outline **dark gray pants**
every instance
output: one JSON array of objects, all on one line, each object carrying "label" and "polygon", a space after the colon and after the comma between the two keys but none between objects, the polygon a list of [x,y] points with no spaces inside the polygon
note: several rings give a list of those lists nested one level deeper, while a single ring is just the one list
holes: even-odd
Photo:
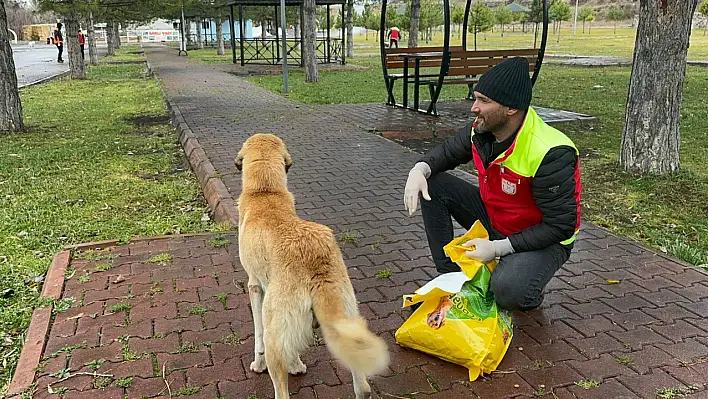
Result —
[{"label": "dark gray pants", "polygon": [[[419,197],[426,232],[431,253],[438,272],[443,273],[460,271],[459,267],[446,256],[442,248],[454,238],[454,230],[451,217],[468,230],[476,220],[480,220],[489,233],[491,239],[503,239],[504,235],[493,229],[488,215],[477,187],[448,173],[439,173],[428,180],[431,202]],[[570,250],[559,243],[542,250],[510,254],[501,258],[492,275],[490,285],[499,306],[510,311],[519,310],[523,311],[537,308],[543,302],[543,292],[545,287],[556,272],[570,258]]]}]

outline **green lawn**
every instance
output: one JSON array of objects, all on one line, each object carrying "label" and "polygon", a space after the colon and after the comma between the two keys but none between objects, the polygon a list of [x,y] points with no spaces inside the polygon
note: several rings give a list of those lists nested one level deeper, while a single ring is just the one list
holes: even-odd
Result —
[{"label": "green lawn", "polygon": [[[681,160],[684,171],[677,176],[661,178],[657,177],[637,178],[618,171],[616,165],[623,125],[630,71],[629,67],[595,68],[571,67],[546,64],[542,69],[535,87],[533,104],[590,114],[598,117],[601,122],[590,128],[567,125],[559,127],[569,134],[583,151],[598,154],[582,161],[584,188],[584,219],[606,227],[621,234],[668,252],[691,263],[699,265],[708,264],[708,188],[708,147],[705,143],[705,122],[708,117],[705,100],[708,89],[708,68],[688,67],[682,114]],[[385,102],[386,96],[379,59],[371,57],[355,57],[348,62],[368,67],[364,70],[336,71],[320,71],[320,83],[306,84],[302,71],[293,71],[289,79],[290,99],[313,104],[325,104]],[[282,77],[276,76],[249,76],[249,81],[279,93],[282,89]],[[467,89],[461,85],[443,87],[441,98],[463,98]],[[342,90],[351,86],[356,90]]]},{"label": "green lawn", "polygon": [[[546,50],[548,54],[598,55],[610,56],[632,57],[636,33],[636,29],[628,28],[617,28],[616,33],[612,27],[592,28],[589,33],[582,33],[582,27],[579,23],[577,34],[573,35],[572,23],[564,23],[561,29],[559,42],[557,34],[549,32]],[[506,31],[501,37],[501,31],[479,33],[477,37],[477,50],[494,49],[529,48],[534,46],[533,31],[522,33],[517,26],[516,32]],[[708,59],[708,36],[703,34],[703,29],[693,29],[688,54],[688,59]],[[379,49],[376,33],[370,30],[369,35],[356,35],[354,39],[356,53],[378,53]],[[441,32],[437,32],[429,43],[419,40],[418,46],[443,46],[443,36]],[[451,45],[461,45],[461,35],[454,32],[451,37]],[[468,32],[467,49],[474,49],[474,36]],[[407,35],[398,45],[407,46]],[[540,46],[540,32],[537,45]]]},{"label": "green lawn", "polygon": [[[88,68],[86,81],[63,80],[21,90],[27,132],[0,135],[0,360],[0,398],[5,393],[17,361],[33,309],[38,302],[42,279],[54,255],[66,245],[108,239],[128,239],[132,237],[217,230],[219,226],[201,220],[206,208],[199,186],[183,156],[174,130],[169,123],[165,103],[156,80],[146,75],[146,65],[104,65]],[[135,48],[122,48],[120,54]]]}]

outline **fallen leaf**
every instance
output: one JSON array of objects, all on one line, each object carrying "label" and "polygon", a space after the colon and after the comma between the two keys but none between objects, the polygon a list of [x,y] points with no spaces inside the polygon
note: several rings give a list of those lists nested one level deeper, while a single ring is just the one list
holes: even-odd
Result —
[{"label": "fallen leaf", "polygon": [[605,281],[608,283],[611,284],[619,284],[621,280],[609,279]]},{"label": "fallen leaf", "polygon": [[121,283],[122,282],[126,280],[123,276],[122,274],[119,274],[112,283],[115,284]]},{"label": "fallen leaf", "polygon": [[80,318],[84,316],[84,313],[80,313],[78,314],[67,318],[66,320],[72,320]]}]

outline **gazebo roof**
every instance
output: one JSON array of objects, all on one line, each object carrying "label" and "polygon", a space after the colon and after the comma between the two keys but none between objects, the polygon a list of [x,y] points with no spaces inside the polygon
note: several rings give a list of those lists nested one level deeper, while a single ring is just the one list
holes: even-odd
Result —
[{"label": "gazebo roof", "polygon": [[[279,0],[229,0],[225,5],[232,5],[255,6],[279,6],[282,2]],[[316,5],[344,5],[347,0],[316,0]],[[305,0],[285,0],[286,6],[298,6],[303,4]]]}]

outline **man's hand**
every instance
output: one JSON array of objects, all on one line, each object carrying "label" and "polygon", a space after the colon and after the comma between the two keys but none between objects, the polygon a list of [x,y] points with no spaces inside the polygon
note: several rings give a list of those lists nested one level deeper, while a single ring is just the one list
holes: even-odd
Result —
[{"label": "man's hand", "polygon": [[491,241],[487,239],[476,238],[462,244],[463,247],[475,247],[475,249],[471,251],[466,251],[466,257],[477,260],[481,262],[486,263],[497,257],[505,256],[514,252],[514,250],[508,238],[501,240],[497,240]]},{"label": "man's hand", "polygon": [[418,205],[418,197],[421,192],[424,199],[430,201],[431,199],[428,192],[427,177],[430,177],[430,167],[424,162],[419,162],[410,170],[404,193],[404,203],[406,208],[411,216],[417,209]]}]

